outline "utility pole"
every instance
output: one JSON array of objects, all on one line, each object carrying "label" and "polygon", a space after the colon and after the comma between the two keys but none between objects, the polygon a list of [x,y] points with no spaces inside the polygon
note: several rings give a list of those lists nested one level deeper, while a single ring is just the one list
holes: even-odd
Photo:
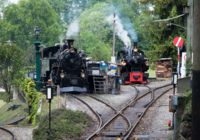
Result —
[{"label": "utility pole", "polygon": [[112,52],[112,56],[115,57],[115,26],[116,18],[115,20],[116,14],[114,12],[113,16],[114,20],[113,18],[113,43]]},{"label": "utility pole", "polygon": [[193,6],[194,10],[193,15],[193,37],[192,42],[193,57],[192,76],[192,140],[199,140],[200,136],[200,85],[199,87],[200,79],[200,33],[200,1],[198,0],[193,0]]}]

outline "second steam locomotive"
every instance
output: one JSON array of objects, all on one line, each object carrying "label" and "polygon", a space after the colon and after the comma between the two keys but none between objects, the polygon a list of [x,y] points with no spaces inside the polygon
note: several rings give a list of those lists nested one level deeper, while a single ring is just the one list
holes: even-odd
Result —
[{"label": "second steam locomotive", "polygon": [[120,61],[122,66],[121,69],[121,76],[122,82],[123,84],[127,84],[136,83],[143,84],[147,83],[148,75],[148,73],[146,73],[149,67],[147,58],[145,58],[144,52],[139,49],[136,41],[135,43],[134,41],[133,46],[134,47],[126,47],[126,46],[119,51],[118,53],[118,57]]}]

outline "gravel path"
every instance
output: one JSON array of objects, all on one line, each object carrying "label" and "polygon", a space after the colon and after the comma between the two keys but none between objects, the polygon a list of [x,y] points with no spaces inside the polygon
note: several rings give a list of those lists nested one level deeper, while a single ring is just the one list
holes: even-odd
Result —
[{"label": "gravel path", "polygon": [[172,119],[172,113],[169,112],[169,105],[168,107],[169,101],[169,95],[172,94],[172,91],[170,91],[162,97],[153,105],[145,116],[142,120],[137,129],[135,130],[134,137],[136,137],[140,140],[140,139],[151,140],[167,140],[172,139],[172,135],[173,135],[171,130],[169,130],[168,123],[168,121]]},{"label": "gravel path", "polygon": [[12,140],[13,137],[7,132],[1,129],[0,130],[0,140]]},{"label": "gravel path", "polygon": [[[13,133],[16,138],[16,140],[32,140],[32,134],[33,128],[31,127],[12,127],[8,126],[10,127],[4,127],[9,130]],[[1,139],[0,137],[1,140],[5,140],[3,139]]]}]

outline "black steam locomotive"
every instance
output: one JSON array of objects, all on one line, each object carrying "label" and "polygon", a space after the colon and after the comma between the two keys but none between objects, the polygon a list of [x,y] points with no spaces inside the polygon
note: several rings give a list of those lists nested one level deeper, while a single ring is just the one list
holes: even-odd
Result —
[{"label": "black steam locomotive", "polygon": [[119,51],[118,54],[118,60],[120,61],[121,65],[121,75],[122,83],[125,84],[138,83],[143,84],[147,83],[148,75],[149,74],[145,72],[147,71],[149,67],[147,63],[147,60],[144,55],[144,52],[138,49],[137,42],[134,42],[133,45],[133,47],[126,47],[126,46]]},{"label": "black steam locomotive", "polygon": [[64,45],[58,45],[51,47],[45,48],[42,52],[43,59],[42,60],[42,75],[41,80],[42,78],[43,82],[47,81],[48,79],[52,79],[53,85],[58,85],[60,86],[60,90],[62,93],[67,92],[86,92],[87,90],[87,85],[88,87],[86,76],[86,62],[85,55],[82,51],[78,52],[76,48],[73,45],[74,40],[70,39],[72,40],[64,40]]},{"label": "black steam locomotive", "polygon": [[73,45],[74,40],[70,39],[67,40],[64,40],[64,45],[56,45],[51,47],[45,48],[41,51],[42,57],[41,77],[42,83],[47,83],[48,79],[52,79],[52,84],[57,87],[57,85],[59,85],[61,94],[62,93],[81,93],[85,92],[92,93],[103,92],[105,93],[106,89],[105,91],[106,86],[101,86],[105,84],[106,80],[104,79],[105,71],[101,61],[93,61],[89,59],[86,56],[83,51],[78,51]]}]

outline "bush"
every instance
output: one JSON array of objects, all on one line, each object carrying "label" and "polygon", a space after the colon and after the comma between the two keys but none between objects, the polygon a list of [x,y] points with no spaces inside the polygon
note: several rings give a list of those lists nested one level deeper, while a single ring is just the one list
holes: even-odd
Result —
[{"label": "bush", "polygon": [[[82,112],[78,111],[74,111],[62,109],[57,109],[59,110],[55,110],[52,112],[51,127],[51,139],[55,140],[70,139],[74,138],[75,139],[79,137],[83,134],[84,130],[91,125],[91,120],[87,115]],[[47,115],[42,118],[40,123],[38,127],[38,129],[34,130],[33,135],[33,140],[43,140],[47,139],[48,123],[48,115]]]},{"label": "bush", "polygon": [[41,95],[35,88],[36,85],[35,84],[33,80],[29,78],[26,78],[22,83],[21,87],[25,94],[25,98],[28,105],[29,110],[29,114],[28,118],[29,122],[33,124],[34,126],[36,123],[36,119],[37,111],[39,106],[39,102]]}]

